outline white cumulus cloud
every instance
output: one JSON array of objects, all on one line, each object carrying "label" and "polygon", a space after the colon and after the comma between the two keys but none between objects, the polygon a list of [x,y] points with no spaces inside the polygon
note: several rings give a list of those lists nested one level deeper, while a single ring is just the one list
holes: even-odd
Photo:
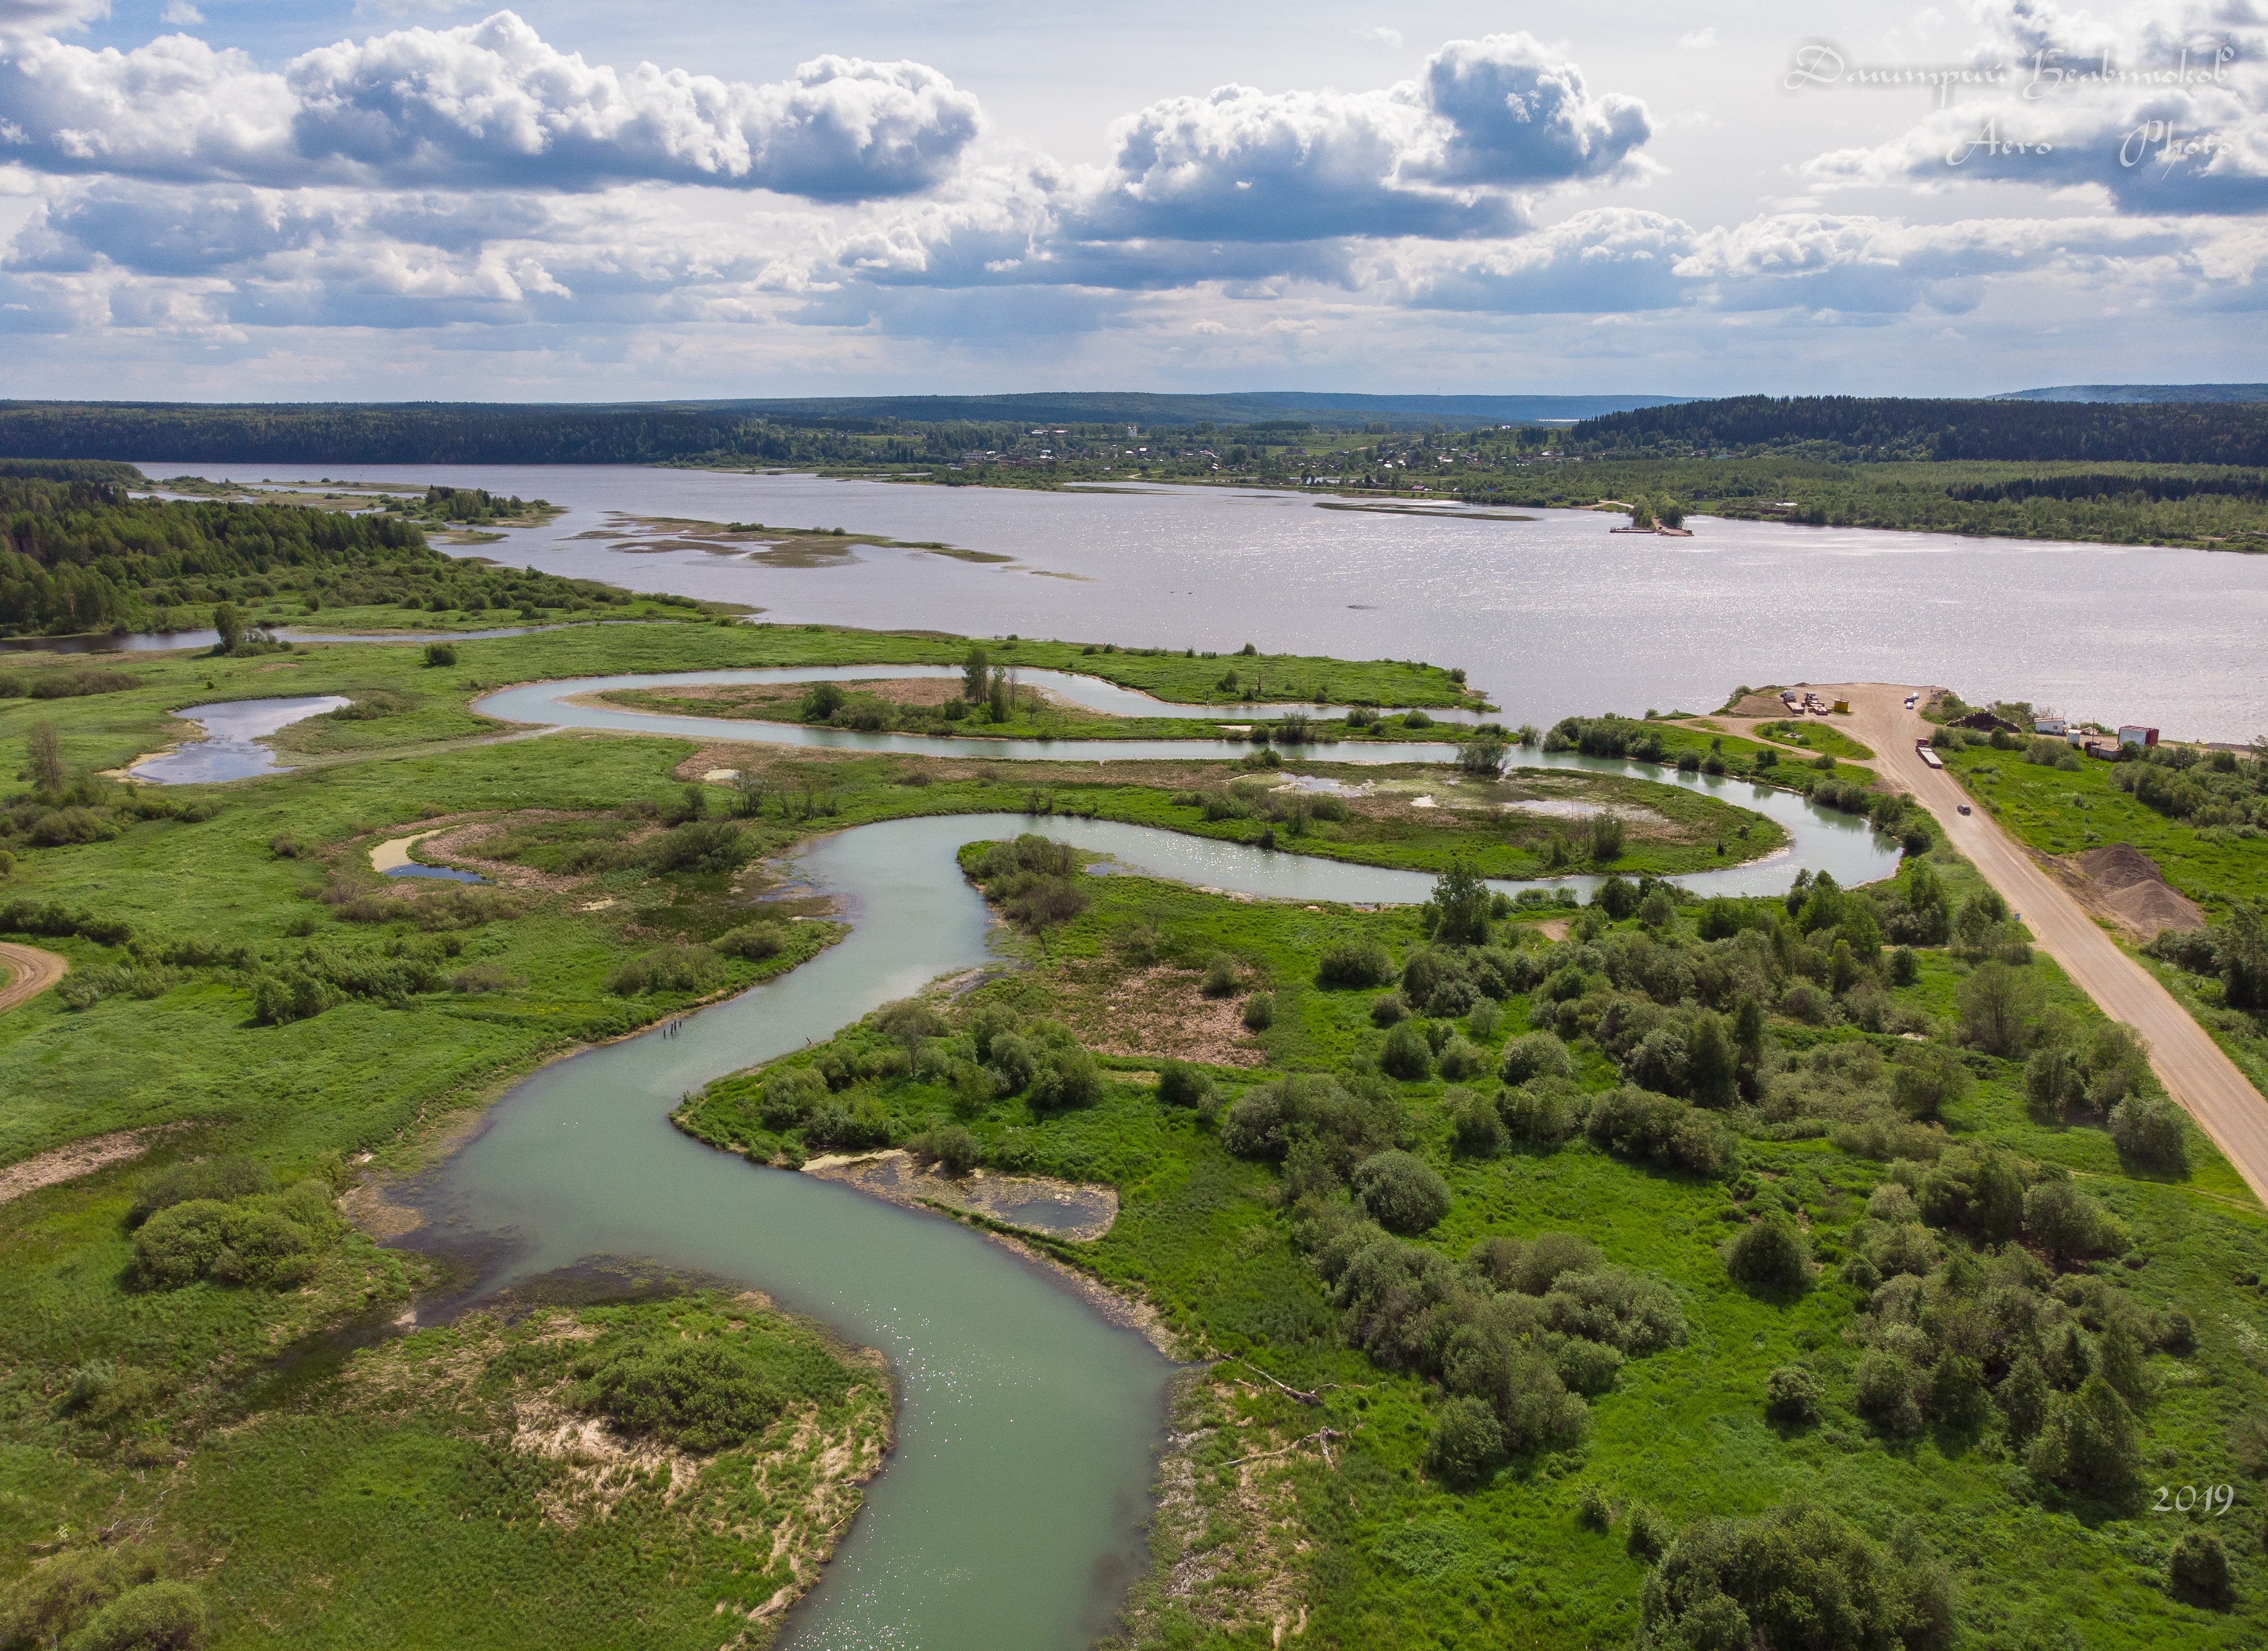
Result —
[{"label": "white cumulus cloud", "polygon": [[0,41],[35,37],[84,27],[88,22],[108,15],[110,0],[0,0]]},{"label": "white cumulus cloud", "polygon": [[625,73],[553,48],[516,14],[505,11],[460,29],[410,28],[309,51],[276,72],[184,35],[164,37],[128,53],[37,39],[0,63],[0,117],[18,130],[10,158],[46,170],[259,183],[346,182],[581,190],[632,180],[764,188],[832,202],[906,195],[932,186],[953,169],[982,123],[976,99],[921,63],[825,56],[802,65],[792,80],[758,86],[642,63]]}]

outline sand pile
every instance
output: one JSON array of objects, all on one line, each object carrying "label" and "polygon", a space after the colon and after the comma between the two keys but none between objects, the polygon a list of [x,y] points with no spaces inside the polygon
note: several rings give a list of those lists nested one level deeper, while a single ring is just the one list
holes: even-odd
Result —
[{"label": "sand pile", "polygon": [[2167,882],[2153,859],[2130,844],[2111,844],[2068,858],[2065,863],[2076,875],[2078,893],[2090,910],[2112,920],[2137,939],[2146,939],[2167,928],[2186,931],[2202,930],[2206,925],[2202,910]]}]

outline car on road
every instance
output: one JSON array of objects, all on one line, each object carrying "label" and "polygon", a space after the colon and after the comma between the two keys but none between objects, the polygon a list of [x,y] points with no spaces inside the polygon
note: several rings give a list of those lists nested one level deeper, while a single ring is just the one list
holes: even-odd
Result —
[{"label": "car on road", "polygon": [[1904,701],[1904,708],[1910,711],[1916,707],[1918,701],[1918,695],[1909,695]]},{"label": "car on road", "polygon": [[1970,805],[1963,803],[1957,806],[1957,812],[1964,816],[1971,814],[1972,810]]}]

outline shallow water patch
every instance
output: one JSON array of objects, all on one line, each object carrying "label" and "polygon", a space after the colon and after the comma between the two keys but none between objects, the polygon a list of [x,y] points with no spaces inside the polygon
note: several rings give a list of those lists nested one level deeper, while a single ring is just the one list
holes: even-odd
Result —
[{"label": "shallow water patch", "polygon": [[202,726],[202,736],[177,748],[138,761],[129,769],[132,778],[157,784],[210,783],[232,780],[278,770],[282,766],[272,749],[257,742],[295,723],[345,706],[350,701],[337,695],[247,700],[187,707],[171,714]]}]

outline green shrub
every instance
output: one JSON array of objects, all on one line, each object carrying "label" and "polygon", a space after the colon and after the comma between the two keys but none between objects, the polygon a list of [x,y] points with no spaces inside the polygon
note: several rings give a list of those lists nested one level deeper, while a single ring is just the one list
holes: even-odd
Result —
[{"label": "green shrub", "polygon": [[1042,1052],[1031,1041],[1016,1033],[1005,1030],[980,1042],[980,1052],[994,1072],[1000,1094],[1012,1096],[1024,1092],[1031,1087],[1040,1073]]},{"label": "green shrub", "polygon": [[2183,1110],[2163,1094],[2136,1093],[2117,1102],[2110,1114],[2110,1130],[2119,1153],[2134,1163],[2161,1173],[2181,1176],[2188,1172],[2187,1132]]},{"label": "green shrub", "polygon": [[596,1411],[623,1434],[655,1436],[690,1450],[711,1453],[758,1437],[784,1409],[786,1401],[758,1362],[730,1338],[719,1336],[692,1341],[665,1339],[623,1349],[592,1360],[572,1397],[579,1408]]},{"label": "green shrub", "polygon": [[1738,1282],[1753,1290],[1785,1294],[1800,1289],[1809,1280],[1810,1265],[1808,1244],[1791,1220],[1778,1211],[1772,1211],[1744,1226],[1726,1248],[1725,1256],[1728,1272]]},{"label": "green shrub", "polygon": [[33,820],[27,833],[30,842],[40,846],[61,846],[112,840],[119,835],[119,827],[105,814],[83,807],[75,806],[43,812]]},{"label": "green shrub", "polygon": [[1453,1033],[1443,1043],[1437,1057],[1437,1064],[1441,1076],[1453,1081],[1462,1080],[1485,1072],[1491,1065],[1488,1057],[1462,1036]]},{"label": "green shrub", "polygon": [[499,965],[486,963],[468,965],[452,976],[449,984],[453,992],[469,995],[486,994],[514,990],[526,984],[522,977]]},{"label": "green shrub", "polygon": [[1267,991],[1256,991],[1248,998],[1243,1006],[1241,1019],[1248,1030],[1257,1032],[1265,1030],[1273,1025],[1275,1015],[1275,998]]},{"label": "green shrub", "polygon": [[1735,1157],[1732,1141],[1720,1124],[1684,1101],[1626,1085],[1594,1099],[1586,1127],[1593,1144],[1617,1155],[1650,1161],[1662,1167],[1708,1176],[1722,1176]]},{"label": "green shrub", "polygon": [[2057,1175],[2035,1184],[2022,1195],[2024,1232],[2061,1264],[2117,1252],[2126,1248],[2124,1229],[2093,1198],[2079,1190],[2072,1182]]},{"label": "green shrub", "polygon": [[423,662],[427,667],[453,667],[458,663],[458,653],[454,645],[446,642],[431,642],[425,645],[423,651]]},{"label": "green shrub", "polygon": [[2117,1499],[2131,1493],[2141,1468],[2141,1452],[2132,1413],[2126,1403],[2102,1375],[2087,1375],[2075,1392],[2054,1400],[2027,1456],[2027,1466],[2036,1478],[2102,1497]]},{"label": "green shrub", "polygon": [[757,1117],[767,1130],[784,1131],[800,1127],[830,1095],[828,1085],[819,1072],[808,1066],[775,1068],[764,1074]]},{"label": "green shrub", "polygon": [[1373,1025],[1382,1028],[1389,1028],[1409,1017],[1409,1006],[1398,990],[1382,994],[1373,1001],[1370,1012],[1370,1018]]},{"label": "green shrub", "polygon": [[786,935],[779,925],[767,920],[758,920],[730,929],[709,942],[711,949],[722,954],[753,961],[768,959],[780,954],[786,943]]},{"label": "green shrub", "polygon": [[691,820],[652,839],[642,850],[643,861],[655,873],[719,873],[735,870],[753,857],[754,845],[738,826],[727,820]]},{"label": "green shrub", "polygon": [[129,1548],[72,1546],[33,1566],[0,1599],[0,1646],[46,1651],[64,1642],[70,1632],[106,1603],[127,1591],[156,1580],[156,1569],[144,1555]]},{"label": "green shrub", "polygon": [[1235,959],[1225,953],[1216,953],[1208,959],[1201,988],[1203,995],[1210,999],[1223,999],[1233,995],[1236,990],[1239,972]]},{"label": "green shrub", "polygon": [[2053,1392],[2040,1362],[2029,1349],[2020,1352],[1995,1393],[1995,1401],[2002,1412],[2011,1440],[2020,1444],[2034,1437],[2048,1418]]},{"label": "green shrub", "polygon": [[341,721],[376,720],[402,714],[413,709],[416,702],[408,696],[394,690],[377,689],[357,692],[347,704],[328,713],[331,719]]},{"label": "green shrub", "polygon": [[1083,1049],[1056,1050],[1042,1062],[1029,1087],[1028,1103],[1036,1110],[1060,1110],[1094,1106],[1101,1098],[1102,1084],[1100,1070],[1093,1056]]},{"label": "green shrub", "polygon": [[1407,1235],[1420,1234],[1434,1227],[1448,1212],[1452,1198],[1446,1183],[1428,1164],[1405,1151],[1388,1150],[1364,1160],[1355,1167],[1352,1180],[1357,1198],[1367,1213],[1388,1230]]},{"label": "green shrub", "polygon": [[1379,1058],[1381,1069],[1391,1076],[1408,1081],[1416,1081],[1429,1076],[1432,1068],[1432,1052],[1425,1037],[1415,1021],[1404,1021],[1393,1025],[1388,1035]]},{"label": "green shrub", "polygon": [[1586,1481],[1579,1499],[1578,1521],[1587,1528],[1600,1532],[1609,1530],[1614,1522],[1615,1509],[1605,1492],[1594,1482]]},{"label": "green shrub", "polygon": [[1351,940],[1334,943],[1323,951],[1318,962],[1317,983],[1326,988],[1357,988],[1379,986],[1393,977],[1395,971],[1389,956],[1382,944],[1372,940]]},{"label": "green shrub", "polygon": [[1562,1040],[1550,1032],[1532,1032],[1506,1043],[1498,1073],[1506,1084],[1518,1086],[1539,1077],[1573,1078],[1573,1061]]},{"label": "green shrub", "polygon": [[1577,1337],[1570,1337],[1561,1340],[1554,1352],[1554,1366],[1560,1379],[1569,1391],[1579,1395],[1594,1396],[1606,1392],[1613,1387],[1624,1360],[1622,1353],[1613,1345]]},{"label": "green shrub", "polygon": [[703,993],[716,987],[722,977],[722,966],[715,952],[704,946],[674,945],[661,947],[620,965],[605,977],[604,989],[615,995],[632,996],[652,992]]},{"label": "green shrub", "polygon": [[1630,1557],[1649,1565],[1658,1561],[1668,1547],[1674,1534],[1665,1518],[1646,1504],[1633,1505],[1628,1515],[1624,1546]]},{"label": "green shrub", "polygon": [[1297,1074],[1248,1089],[1230,1106],[1221,1123],[1220,1140],[1225,1149],[1240,1157],[1284,1160],[1295,1135],[1322,1154],[1335,1175],[1344,1175],[1359,1160],[1403,1142],[1409,1130],[1406,1112],[1382,1084],[1351,1078],[1346,1084],[1320,1074]]},{"label": "green shrub", "polygon": [[33,678],[29,688],[29,697],[38,700],[82,697],[128,690],[141,686],[140,679],[121,671],[99,669],[82,669],[44,673]]},{"label": "green shrub", "polygon": [[1216,1098],[1217,1091],[1211,1078],[1197,1067],[1180,1061],[1170,1061],[1160,1069],[1157,1093],[1162,1105],[1200,1109]]},{"label": "green shrub", "polygon": [[2179,1536],[2168,1559],[2168,1577],[2173,1591],[2182,1597],[2217,1609],[2226,1608],[2233,1600],[2231,1569],[2225,1547],[2215,1534],[2192,1529]]},{"label": "green shrub", "polygon": [[1901,1647],[1903,1651],[1931,1651],[1951,1641],[1953,1627],[1949,1581],[1941,1564],[1916,1542],[1901,1537],[1886,1552],[1842,1518],[1814,1505],[1797,1502],[1744,1521],[1709,1520],[1683,1532],[1648,1577],[1640,1598],[1647,1642],[1706,1651],[1746,1651],[1751,1647]]},{"label": "green shrub", "polygon": [[206,1644],[207,1618],[202,1596],[192,1585],[174,1581],[157,1581],[127,1590],[104,1606],[70,1641],[71,1651],[198,1651]]},{"label": "green shrub", "polygon": [[1876,1348],[1862,1356],[1854,1372],[1855,1402],[1859,1414],[1885,1434],[1901,1437],[1920,1431],[1922,1420],[1917,1372],[1894,1353]]},{"label": "green shrub", "polygon": [[1463,1488],[1484,1483],[1506,1460],[1507,1453],[1504,1431],[1491,1406],[1470,1397],[1451,1397],[1441,1404],[1425,1443],[1423,1460],[1426,1473],[1447,1484]]},{"label": "green shrub", "polygon": [[328,1184],[310,1179],[279,1193],[230,1200],[191,1199],[155,1212],[136,1232],[129,1282],[145,1290],[175,1289],[205,1279],[222,1284],[282,1287],[301,1284],[312,1274],[318,1253],[337,1240],[344,1227],[332,1206]]},{"label": "green shrub", "polygon": [[1498,1110],[1510,1133],[1516,1140],[1536,1145],[1557,1145],[1582,1126],[1581,1096],[1567,1078],[1546,1076],[1504,1090],[1498,1100]]},{"label": "green shrub", "polygon": [[1455,1150],[1469,1156],[1490,1157],[1505,1150],[1509,1132],[1495,1102],[1488,1098],[1462,1089],[1451,1089],[1444,1098],[1448,1107]]},{"label": "green shrub", "polygon": [[1775,1367],[1767,1378],[1765,1394],[1765,1416],[1782,1426],[1803,1426],[1815,1423],[1821,1417],[1824,1397],[1817,1379],[1808,1369],[1800,1366]]},{"label": "green shrub", "polygon": [[982,1146],[975,1135],[964,1127],[955,1124],[939,1127],[917,1139],[916,1146],[933,1159],[950,1175],[956,1176],[966,1175],[982,1160]]},{"label": "green shrub", "polygon": [[868,1093],[849,1102],[831,1097],[815,1107],[801,1130],[806,1142],[855,1152],[888,1146],[895,1139],[890,1114],[876,1096]]},{"label": "green shrub", "polygon": [[252,983],[255,1022],[264,1025],[280,1025],[315,1016],[346,1000],[348,993],[306,967],[286,964],[258,975]]}]

